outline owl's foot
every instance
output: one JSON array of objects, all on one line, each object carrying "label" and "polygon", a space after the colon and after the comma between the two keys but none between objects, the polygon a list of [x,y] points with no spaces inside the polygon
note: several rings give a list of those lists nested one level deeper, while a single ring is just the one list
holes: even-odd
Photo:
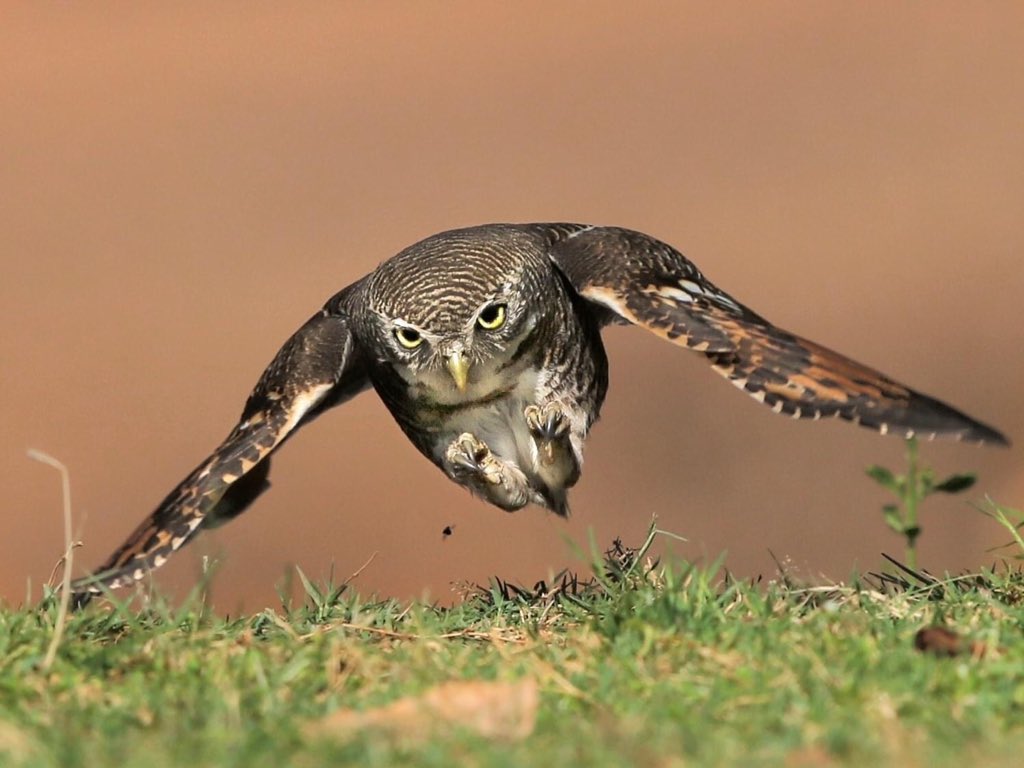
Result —
[{"label": "owl's foot", "polygon": [[558,402],[553,401],[540,406],[530,404],[523,410],[527,426],[534,438],[538,451],[538,471],[548,488],[563,488],[571,486],[578,480],[580,473],[579,463],[570,439],[570,423],[562,407]]},{"label": "owl's foot", "polygon": [[533,492],[525,475],[519,468],[495,456],[487,445],[470,433],[463,433],[450,444],[445,455],[447,471],[452,478],[497,506],[508,511],[521,509],[532,500]]},{"label": "owl's foot", "polygon": [[552,442],[562,436],[567,434],[569,426],[568,420],[565,416],[561,406],[558,402],[553,401],[541,406],[529,404],[524,410],[524,415],[528,428],[537,441]]}]

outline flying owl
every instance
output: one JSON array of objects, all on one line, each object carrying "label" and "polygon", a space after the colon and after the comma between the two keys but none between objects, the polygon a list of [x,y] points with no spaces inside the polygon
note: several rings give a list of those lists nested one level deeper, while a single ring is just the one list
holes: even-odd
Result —
[{"label": "flying owl", "polygon": [[746,394],[776,412],[803,419],[838,417],[890,434],[1007,444],[1000,432],[840,354],[777,327],[717,288],[677,250],[647,235],[626,229],[569,224],[492,224],[440,233],[414,244],[336,294],[284,344],[256,384],[233,431],[159,505],[95,573],[72,584],[78,605],[104,590],[127,586],[161,565],[200,531],[237,517],[266,487],[271,455],[297,428],[372,386],[415,447],[453,481],[508,512],[532,503],[566,516],[568,491],[580,478],[584,443],[605,399],[609,376],[600,329],[611,323],[632,324],[705,356],[713,369]]}]

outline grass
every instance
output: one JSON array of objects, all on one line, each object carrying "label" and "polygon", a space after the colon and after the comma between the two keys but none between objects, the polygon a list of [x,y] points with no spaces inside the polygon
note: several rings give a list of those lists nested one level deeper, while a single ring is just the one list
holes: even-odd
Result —
[{"label": "grass", "polygon": [[[32,766],[391,765],[880,765],[1017,765],[1024,740],[1024,577],[1009,567],[969,577],[936,579],[915,571],[858,578],[846,586],[807,587],[784,576],[760,585],[734,581],[717,568],[647,562],[647,540],[638,552],[619,545],[594,562],[593,575],[524,590],[497,580],[450,608],[365,599],[349,588],[307,583],[305,605],[230,619],[205,613],[201,595],[174,609],[156,597],[140,608],[99,606],[69,617],[51,666],[44,664],[58,623],[59,602],[53,594],[41,608],[0,608],[0,764]],[[919,631],[936,625],[953,631],[934,637]],[[474,681],[465,688],[437,687],[451,681]]]}]

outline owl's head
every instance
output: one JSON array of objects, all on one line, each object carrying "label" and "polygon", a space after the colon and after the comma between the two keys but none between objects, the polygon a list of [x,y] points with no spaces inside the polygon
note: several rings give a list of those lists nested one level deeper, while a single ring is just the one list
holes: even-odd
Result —
[{"label": "owl's head", "polygon": [[369,277],[366,298],[373,321],[378,362],[390,365],[408,383],[442,404],[479,400],[514,385],[532,360],[521,352],[536,328],[544,302],[539,292],[549,289],[544,280],[551,272],[540,267],[546,258],[538,244],[528,238],[495,238],[493,229],[486,234],[473,229],[451,232],[422,241],[384,263]]}]

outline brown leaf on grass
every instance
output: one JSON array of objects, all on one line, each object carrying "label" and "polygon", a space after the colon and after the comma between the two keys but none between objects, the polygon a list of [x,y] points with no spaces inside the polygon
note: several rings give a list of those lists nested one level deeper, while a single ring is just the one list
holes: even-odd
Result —
[{"label": "brown leaf on grass", "polygon": [[819,746],[808,746],[789,753],[786,758],[785,763],[786,768],[827,768],[836,765],[836,760],[825,750]]},{"label": "brown leaf on grass", "polygon": [[448,682],[437,686],[420,695],[404,697],[382,707],[363,711],[347,709],[334,712],[307,727],[308,735],[348,738],[365,729],[374,729],[404,740],[423,740],[440,731],[460,728],[487,738],[506,740],[517,740],[527,737],[534,728],[539,698],[538,684],[531,679],[514,683],[472,681]]},{"label": "brown leaf on grass", "polygon": [[35,756],[37,749],[36,743],[25,731],[11,723],[0,721],[0,764],[7,765],[7,759],[14,763],[27,762],[29,758]]},{"label": "brown leaf on grass", "polygon": [[987,645],[979,641],[969,642],[952,630],[941,626],[932,626],[920,629],[915,635],[914,644],[917,650],[939,656],[952,657],[968,653],[975,658],[983,658],[988,651]]}]

